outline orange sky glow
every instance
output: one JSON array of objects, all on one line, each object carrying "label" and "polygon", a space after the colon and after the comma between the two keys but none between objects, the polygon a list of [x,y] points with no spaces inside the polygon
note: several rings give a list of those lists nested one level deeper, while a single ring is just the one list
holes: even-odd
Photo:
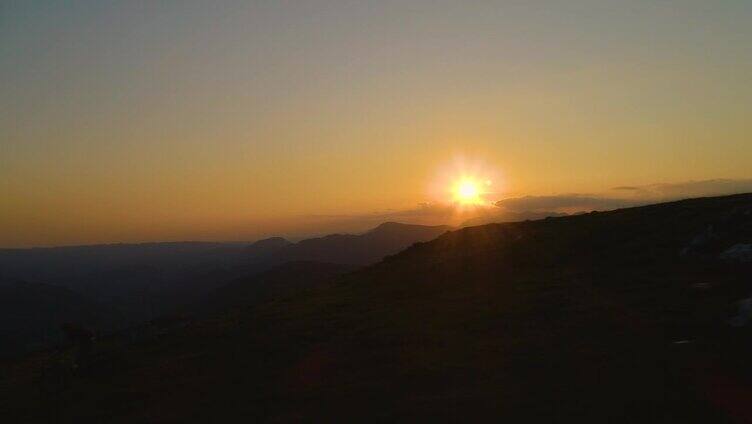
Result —
[{"label": "orange sky glow", "polygon": [[751,3],[730,1],[711,8],[707,2],[544,1],[540,2],[348,2],[344,1],[203,3],[197,2],[119,2],[112,4],[81,0],[65,6],[51,2],[15,2],[3,7],[0,27],[0,247],[175,240],[249,240],[275,235],[298,237],[337,231],[363,231],[382,220],[458,225],[507,198],[567,196],[569,210],[594,207],[585,198],[630,199],[651,200],[746,189],[752,168],[752,88]]}]

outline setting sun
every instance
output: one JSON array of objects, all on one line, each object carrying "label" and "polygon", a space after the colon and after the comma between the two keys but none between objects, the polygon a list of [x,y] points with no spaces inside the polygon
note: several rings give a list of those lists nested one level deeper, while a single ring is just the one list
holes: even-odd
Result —
[{"label": "setting sun", "polygon": [[464,205],[474,205],[483,203],[481,186],[482,184],[471,179],[464,179],[455,184],[453,191],[454,199],[457,202]]},{"label": "setting sun", "polygon": [[468,214],[475,213],[492,205],[506,189],[505,179],[498,167],[488,163],[478,156],[470,158],[462,154],[456,154],[452,160],[438,167],[435,175],[431,180],[427,193],[432,202],[448,206],[466,221]]},{"label": "setting sun", "polygon": [[603,423],[752,421],[752,308],[752,119],[752,0],[569,0],[510,1],[362,0],[255,1],[0,0],[0,365],[0,422],[192,422],[363,421],[498,421]]}]

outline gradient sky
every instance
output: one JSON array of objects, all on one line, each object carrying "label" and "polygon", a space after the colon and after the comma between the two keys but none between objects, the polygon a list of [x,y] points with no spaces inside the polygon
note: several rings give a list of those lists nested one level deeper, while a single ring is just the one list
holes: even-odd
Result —
[{"label": "gradient sky", "polygon": [[315,232],[302,217],[314,215],[354,215],[410,208],[421,202],[433,202],[430,186],[459,157],[494,170],[504,191],[499,196],[601,192],[615,186],[752,176],[752,2],[746,0],[688,1],[440,1],[76,1],[3,0],[0,4],[0,247],[128,241],[204,239],[251,239],[265,235]]}]

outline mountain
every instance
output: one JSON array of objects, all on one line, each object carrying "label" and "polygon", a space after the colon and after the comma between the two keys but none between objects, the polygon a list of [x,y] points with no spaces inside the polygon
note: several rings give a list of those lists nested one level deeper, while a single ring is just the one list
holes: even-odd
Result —
[{"label": "mountain", "polygon": [[[195,306],[200,310],[220,311],[222,307],[239,306],[254,304],[273,295],[279,295],[297,290],[304,287],[309,288],[337,275],[352,271],[359,267],[375,263],[390,255],[395,254],[415,243],[431,240],[451,229],[447,226],[425,226],[386,222],[363,234],[334,234],[316,238],[307,239],[294,243],[278,237],[262,240],[246,248],[247,252],[252,253],[243,269],[245,274],[212,291],[196,296]],[[257,252],[259,248],[263,249],[263,255]]]},{"label": "mountain", "polygon": [[63,287],[19,281],[3,280],[0,284],[0,355],[10,355],[22,353],[29,350],[52,346],[63,342],[62,325],[68,323],[81,325],[94,329],[101,328],[106,325],[105,311],[93,302],[78,294]]},{"label": "mountain", "polygon": [[[334,235],[292,243],[284,238],[274,237],[250,243],[169,242],[165,243],[123,244],[25,249],[0,249],[0,277],[62,287],[82,295],[101,306],[107,314],[105,331],[118,330],[183,310],[185,305],[198,305],[215,290],[236,280],[250,281],[255,275],[291,262],[315,262],[348,265],[342,269],[352,269],[351,265],[367,265],[381,260],[384,256],[396,253],[416,242],[432,239],[446,231],[449,227],[431,227],[390,223],[386,223],[364,234],[358,235]],[[35,331],[31,340],[41,341],[41,334]]]},{"label": "mountain", "polygon": [[333,234],[318,238],[307,239],[280,249],[274,256],[275,261],[280,263],[290,261],[308,261],[356,265],[368,265],[379,261],[389,255],[395,254],[415,243],[431,240],[450,230],[450,226],[431,226],[415,225],[387,222],[363,234],[356,235],[346,234]]},{"label": "mountain", "polygon": [[[247,263],[246,243],[173,242],[165,243],[122,244],[23,249],[0,249],[0,279],[19,280],[42,285],[64,288],[88,299],[101,307],[105,316],[106,326],[104,330],[110,331],[153,319],[242,274],[236,272]],[[41,341],[40,334],[35,332],[34,340]],[[255,250],[260,254],[263,245]]]},{"label": "mountain", "polygon": [[118,294],[120,290],[128,290],[130,285],[160,285],[179,278],[189,270],[189,275],[194,273],[197,266],[211,267],[220,266],[239,257],[246,245],[238,243],[178,242],[162,243],[120,244],[22,249],[0,249],[0,273],[7,278],[13,278],[64,286],[74,290],[98,290],[102,297]]},{"label": "mountain", "polygon": [[270,255],[282,248],[292,244],[293,243],[281,237],[272,237],[265,239],[259,240],[251,244],[245,248],[245,252],[252,255]]},{"label": "mountain", "polygon": [[[213,297],[216,290],[233,281],[255,281],[258,273],[263,279],[275,274],[285,275],[284,270],[298,270],[306,278],[300,263],[307,263],[313,273],[306,276],[313,279],[319,272],[314,268],[335,266],[339,270],[351,270],[358,266],[370,265],[379,261],[389,255],[397,253],[415,243],[431,240],[452,228],[447,226],[431,226],[413,225],[387,222],[363,234],[333,234],[318,238],[307,239],[294,243],[278,236],[258,241],[244,248],[240,257],[234,257],[235,261],[231,265],[214,269],[204,267],[185,276],[176,289],[159,293],[162,299],[160,303],[176,306],[192,303],[202,305],[204,297]],[[287,267],[287,263],[298,264]],[[265,274],[271,270],[273,274]]]},{"label": "mountain", "polygon": [[396,253],[416,242],[432,239],[451,228],[443,226],[426,226],[386,223],[362,235],[336,234],[292,243],[282,237],[274,237],[250,243],[173,242],[165,243],[122,244],[23,249],[0,249],[0,277],[63,286],[107,303],[133,293],[158,292],[167,293],[176,290],[198,291],[215,288],[237,277],[263,271],[289,261],[311,261],[365,265],[381,260],[384,256]]}]

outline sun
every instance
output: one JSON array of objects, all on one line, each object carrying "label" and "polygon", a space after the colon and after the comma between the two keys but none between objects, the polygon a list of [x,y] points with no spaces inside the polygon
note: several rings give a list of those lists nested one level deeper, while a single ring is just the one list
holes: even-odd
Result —
[{"label": "sun", "polygon": [[439,168],[437,175],[430,183],[428,193],[432,202],[450,207],[453,213],[466,217],[470,214],[480,212],[493,206],[493,201],[499,196],[500,190],[504,188],[503,179],[497,169],[490,167],[478,159],[474,160],[468,160],[461,156],[457,156],[453,162]]},{"label": "sun", "polygon": [[476,205],[484,203],[482,196],[483,194],[481,183],[472,179],[464,178],[455,183],[452,190],[455,202],[464,205]]}]

